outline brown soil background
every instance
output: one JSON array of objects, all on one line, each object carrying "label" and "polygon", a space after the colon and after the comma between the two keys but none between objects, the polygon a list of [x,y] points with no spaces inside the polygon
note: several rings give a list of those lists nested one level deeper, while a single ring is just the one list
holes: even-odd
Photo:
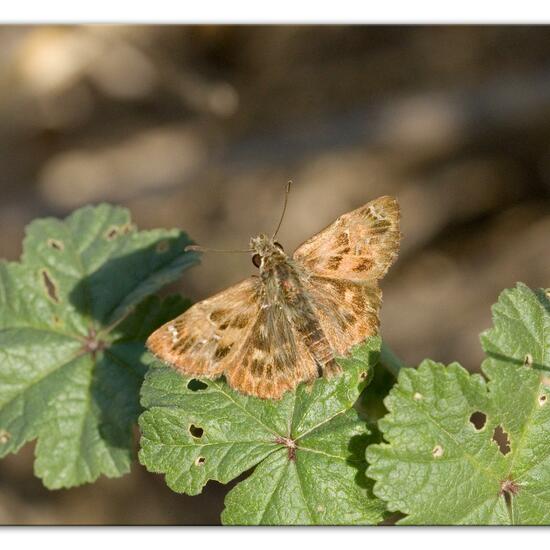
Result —
[{"label": "brown soil background", "polygon": [[[0,257],[18,259],[25,225],[37,216],[63,216],[83,204],[106,201],[127,206],[140,228],[181,227],[199,243],[214,248],[245,247],[251,234],[272,230],[277,221],[287,179],[295,182],[280,239],[288,251],[345,212],[383,194],[394,194],[401,200],[403,237],[401,256],[383,283],[382,335],[397,354],[411,366],[428,357],[445,362],[456,360],[474,372],[483,359],[477,334],[491,325],[490,307],[501,290],[521,281],[533,287],[550,286],[550,27],[401,26],[194,26],[122,26],[30,27],[0,26]],[[32,474],[33,444],[0,462],[0,524],[217,524],[227,487],[211,482],[199,497],[172,494],[161,478],[135,464],[131,475],[65,491],[48,492]],[[211,254],[170,289],[198,300],[239,280],[254,271],[248,256]]]}]

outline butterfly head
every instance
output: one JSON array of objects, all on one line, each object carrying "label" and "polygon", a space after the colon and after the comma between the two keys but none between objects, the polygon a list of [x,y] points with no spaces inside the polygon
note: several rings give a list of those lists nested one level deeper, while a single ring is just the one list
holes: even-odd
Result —
[{"label": "butterfly head", "polygon": [[274,261],[280,260],[286,257],[282,245],[274,240],[274,239],[264,234],[261,234],[256,237],[251,238],[250,243],[250,248],[253,252],[252,261],[255,266],[259,268],[264,267],[267,263],[271,263]]}]

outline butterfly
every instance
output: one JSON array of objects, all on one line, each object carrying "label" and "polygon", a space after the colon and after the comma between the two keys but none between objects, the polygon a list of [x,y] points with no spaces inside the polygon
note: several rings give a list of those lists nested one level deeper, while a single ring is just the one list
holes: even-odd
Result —
[{"label": "butterfly", "polygon": [[147,346],[154,355],[184,375],[215,380],[223,375],[230,386],[241,393],[265,399],[278,399],[302,382],[310,382],[320,376],[333,376],[342,372],[336,357],[347,355],[351,347],[378,333],[381,292],[378,284],[396,258],[401,236],[399,228],[399,207],[395,198],[383,196],[341,216],[325,229],[299,246],[292,256],[287,255],[275,238],[262,234],[250,239],[251,260],[260,273],[192,306],[182,314],[159,328],[148,337]]}]

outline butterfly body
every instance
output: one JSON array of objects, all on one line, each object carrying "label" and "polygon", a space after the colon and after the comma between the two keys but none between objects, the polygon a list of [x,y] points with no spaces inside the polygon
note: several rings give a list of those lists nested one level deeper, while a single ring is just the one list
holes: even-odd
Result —
[{"label": "butterfly body", "polygon": [[[270,241],[264,244],[265,235],[261,235],[257,238],[251,240],[251,245],[260,256],[260,279],[263,287],[260,291],[261,308],[277,308],[281,310],[286,321],[303,340],[310,354],[314,360],[318,374],[322,374],[324,365],[330,364],[332,372],[339,369],[334,359],[335,355],[327,340],[315,311],[312,299],[307,290],[309,276],[307,271],[285,254],[281,246]],[[268,316],[274,316],[273,312],[267,312]],[[258,238],[262,244],[258,246]]]},{"label": "butterfly body", "polygon": [[254,266],[259,267],[259,274],[195,305],[177,318],[161,327],[148,338],[147,345],[154,354],[184,374],[206,378],[216,378],[224,374],[229,385],[243,393],[263,398],[280,398],[286,391],[294,389],[300,382],[311,381],[321,375],[331,376],[341,372],[336,357],[345,355],[350,347],[377,333],[381,292],[376,282],[385,273],[396,256],[400,235],[398,226],[399,214],[396,200],[389,197],[382,197],[354,211],[342,216],[326,229],[299,247],[290,258],[278,242],[263,234],[250,240]]}]

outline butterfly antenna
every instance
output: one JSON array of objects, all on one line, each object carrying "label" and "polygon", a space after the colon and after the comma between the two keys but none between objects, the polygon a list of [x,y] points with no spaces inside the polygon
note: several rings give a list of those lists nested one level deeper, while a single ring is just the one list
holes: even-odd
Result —
[{"label": "butterfly antenna", "polygon": [[197,245],[187,245],[184,250],[185,252],[190,251],[204,252],[227,253],[248,253],[253,251],[252,249],[234,250],[227,250],[213,249],[207,248]]},{"label": "butterfly antenna", "polygon": [[275,231],[273,235],[272,240],[275,239],[276,235],[277,235],[283,221],[287,205],[288,199],[289,194],[292,181],[288,181],[287,184],[285,194],[284,204],[281,216],[279,222]]}]

